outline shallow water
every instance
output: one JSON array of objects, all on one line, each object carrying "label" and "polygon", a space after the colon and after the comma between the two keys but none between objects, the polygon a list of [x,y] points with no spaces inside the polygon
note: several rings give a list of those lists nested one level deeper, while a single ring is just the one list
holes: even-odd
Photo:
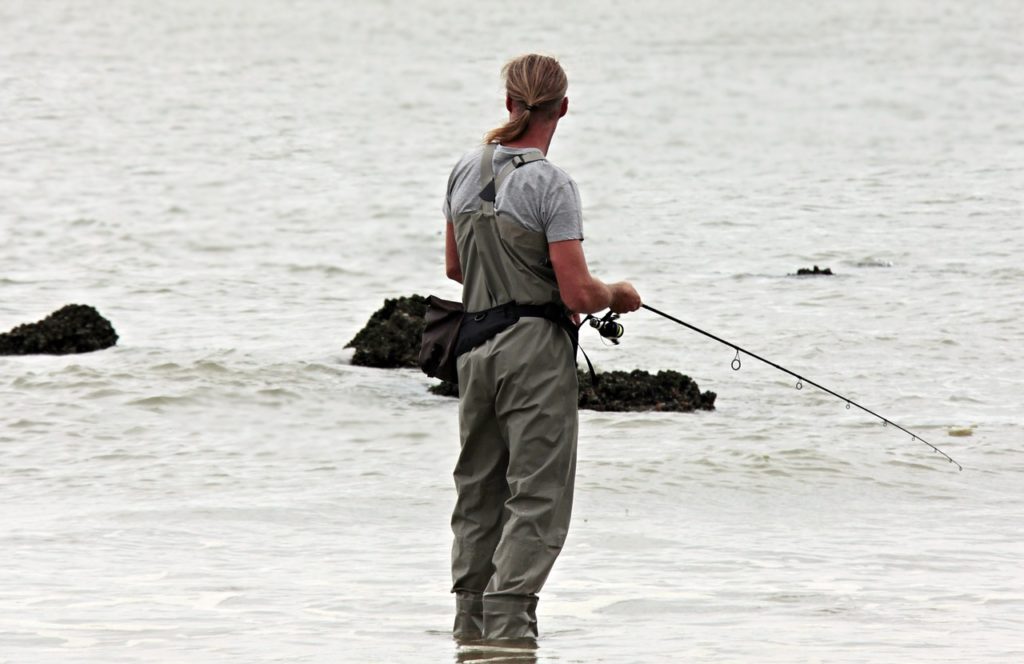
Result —
[{"label": "shallow water", "polygon": [[[569,73],[571,106],[549,154],[579,182],[586,212],[586,251],[596,275],[633,280],[648,303],[774,360],[881,413],[939,446],[964,466],[962,474],[922,443],[748,358],[734,374],[732,350],[648,313],[628,315],[620,347],[583,337],[598,369],[677,369],[720,395],[712,414],[582,414],[577,501],[569,540],[541,598],[539,662],[723,662],[1021,661],[1024,657],[1022,377],[1024,128],[1020,121],[1022,15],[1015,3],[894,2],[811,8],[802,3],[571,2],[530,10],[459,3],[182,2],[172,5],[49,1],[0,5],[0,331],[43,316],[69,301],[94,304],[122,335],[117,348],[84,356],[0,358],[0,662],[431,662],[473,658],[451,642],[447,563],[457,429],[455,402],[430,395],[420,373],[353,368],[343,347],[385,298],[414,292],[458,295],[442,274],[440,200],[453,161],[501,117],[500,63],[522,50],[559,54]],[[833,279],[789,276],[813,263],[834,269]]]}]

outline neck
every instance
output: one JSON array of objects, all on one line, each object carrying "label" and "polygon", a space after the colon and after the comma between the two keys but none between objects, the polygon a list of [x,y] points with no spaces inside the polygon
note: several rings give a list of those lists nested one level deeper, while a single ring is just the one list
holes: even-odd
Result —
[{"label": "neck", "polygon": [[554,122],[532,122],[525,132],[515,140],[508,142],[502,144],[506,147],[515,148],[533,148],[538,149],[546,156],[550,146],[557,124],[557,120]]}]

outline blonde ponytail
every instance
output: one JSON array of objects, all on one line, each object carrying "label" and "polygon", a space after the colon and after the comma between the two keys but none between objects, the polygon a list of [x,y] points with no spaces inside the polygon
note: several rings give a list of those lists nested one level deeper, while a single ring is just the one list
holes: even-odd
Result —
[{"label": "blonde ponytail", "polygon": [[549,117],[557,113],[568,86],[567,78],[563,69],[556,59],[538,54],[528,54],[516,58],[508,62],[502,69],[502,76],[505,80],[507,94],[517,108],[513,109],[511,119],[503,125],[487,132],[484,143],[505,143],[513,141],[527,131],[531,117],[541,113]]}]

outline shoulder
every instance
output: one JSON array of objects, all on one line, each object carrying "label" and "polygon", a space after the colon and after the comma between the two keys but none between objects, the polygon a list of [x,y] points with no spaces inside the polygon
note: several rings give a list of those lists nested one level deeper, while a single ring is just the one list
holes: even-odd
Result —
[{"label": "shoulder", "polygon": [[450,193],[456,182],[461,180],[473,173],[478,169],[484,148],[485,147],[481,145],[463,154],[454,165],[450,173],[448,187]]},{"label": "shoulder", "polygon": [[573,181],[570,175],[566,171],[549,160],[546,157],[543,161],[538,162],[548,169],[553,179],[557,180],[564,184],[564,183]]},{"label": "shoulder", "polygon": [[483,145],[478,145],[462,155],[456,164],[456,167],[466,164],[474,164],[479,162],[483,153],[485,146]]},{"label": "shoulder", "polygon": [[[524,179],[533,183],[535,189],[544,194],[544,198],[550,203],[567,199],[576,201],[577,206],[579,199],[579,191],[576,183],[566,171],[545,159],[518,170],[526,171]],[[528,172],[535,168],[532,172]]]},{"label": "shoulder", "polygon": [[[575,183],[568,173],[546,158],[538,160],[525,165],[517,169],[518,177],[534,181],[540,181],[544,183],[544,188],[548,190],[557,190],[569,184],[569,188],[575,188]],[[507,159],[516,154],[522,154],[533,151],[535,149],[512,149],[501,146],[498,153],[500,159]]]},{"label": "shoulder", "polygon": [[568,185],[575,187],[575,183],[571,176],[563,169],[546,159],[536,163],[544,171],[545,175],[553,187],[559,188]]},{"label": "shoulder", "polygon": [[466,169],[471,168],[479,164],[484,149],[484,145],[480,145],[463,154],[454,165],[453,172]]}]

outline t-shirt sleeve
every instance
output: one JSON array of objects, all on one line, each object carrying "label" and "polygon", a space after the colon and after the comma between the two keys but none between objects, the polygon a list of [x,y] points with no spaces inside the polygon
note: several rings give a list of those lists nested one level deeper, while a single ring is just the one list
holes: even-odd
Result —
[{"label": "t-shirt sleeve", "polygon": [[582,207],[580,195],[575,182],[568,180],[553,190],[550,196],[545,197],[542,212],[542,217],[545,221],[545,234],[548,242],[554,242],[568,240],[583,240],[582,217]]}]

